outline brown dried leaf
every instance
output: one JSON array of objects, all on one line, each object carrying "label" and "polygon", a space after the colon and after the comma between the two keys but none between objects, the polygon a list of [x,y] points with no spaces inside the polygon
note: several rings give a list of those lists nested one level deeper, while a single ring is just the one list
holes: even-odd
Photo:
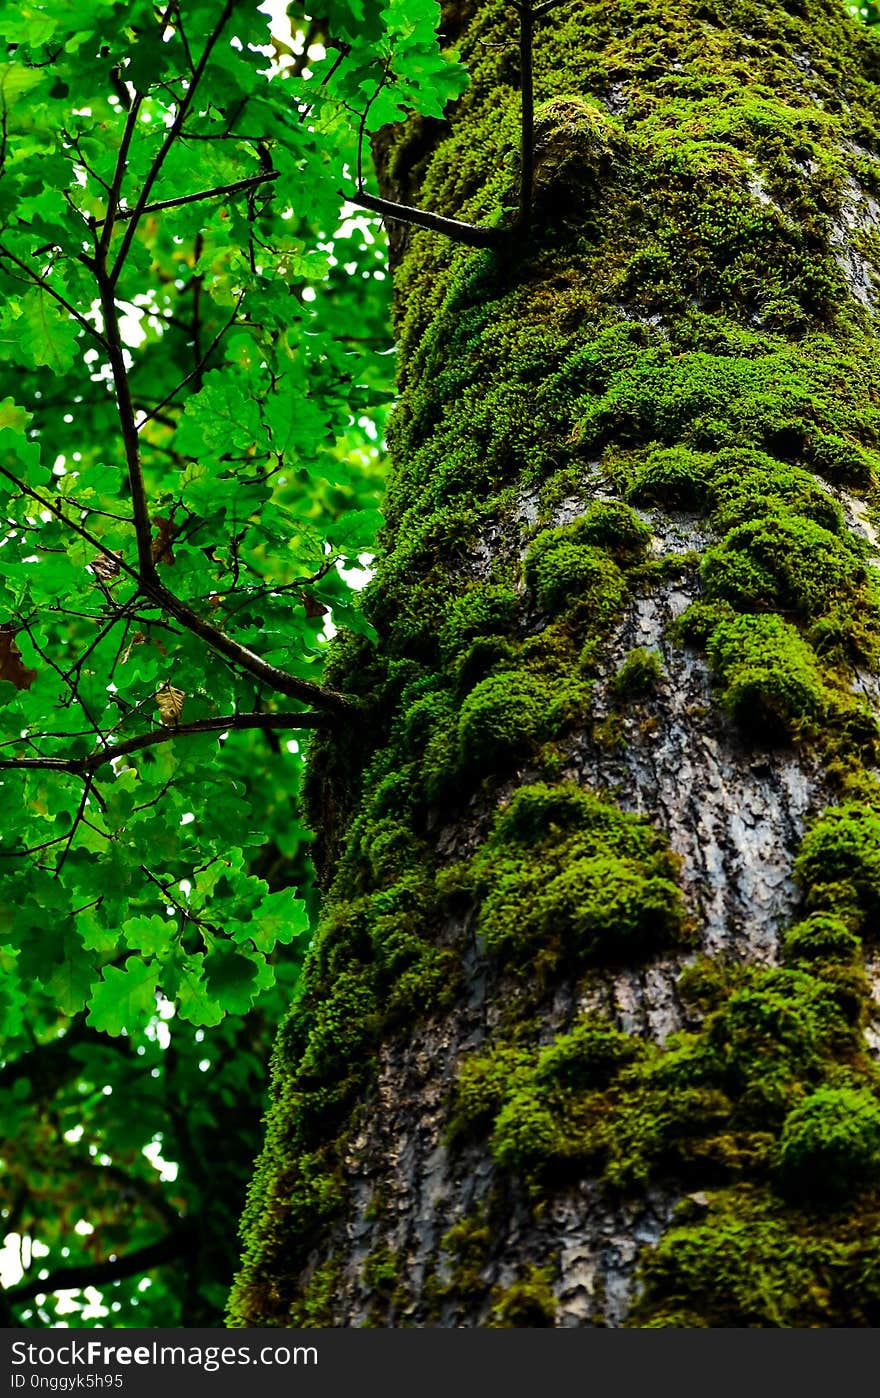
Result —
[{"label": "brown dried leaf", "polygon": [[125,665],[128,661],[135,646],[143,644],[147,639],[141,631],[136,631],[133,635],[128,645],[121,656],[120,664]]},{"label": "brown dried leaf", "polygon": [[170,566],[174,566],[175,562],[172,545],[174,539],[179,532],[179,528],[168,518],[156,515],[152,517],[152,522],[156,529],[156,534],[152,541],[152,558],[155,563],[164,563]]},{"label": "brown dried leaf", "polygon": [[323,616],[329,612],[329,608],[319,602],[307,591],[301,594],[306,617],[311,619]]},{"label": "brown dried leaf", "polygon": [[184,692],[177,689],[167,681],[156,694],[156,699],[161,721],[164,726],[177,727],[179,722],[186,696]]},{"label": "brown dried leaf", "polygon": [[10,682],[18,689],[28,689],[38,675],[38,671],[23,664],[20,650],[15,641],[15,631],[4,625],[0,630],[0,681]]},{"label": "brown dried leaf", "polygon": [[91,570],[99,580],[106,583],[119,575],[120,571],[119,559],[123,557],[123,550],[103,552],[90,562],[89,566]]}]

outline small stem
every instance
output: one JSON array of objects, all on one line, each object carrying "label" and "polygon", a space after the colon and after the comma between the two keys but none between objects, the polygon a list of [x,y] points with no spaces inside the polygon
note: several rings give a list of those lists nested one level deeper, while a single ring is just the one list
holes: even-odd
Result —
[{"label": "small stem", "polygon": [[200,81],[212,52],[235,6],[236,0],[227,0],[199,59],[186,92],[180,102],[177,112],[146,177],[136,205],[129,216],[127,226],[110,275],[111,282],[115,284],[118,280],[136,232],[139,221],[150,201],[150,193],[160,173],[166,157],[177,139],[193,101]]},{"label": "small stem", "polygon": [[327,726],[327,715],[305,711],[301,712],[265,712],[211,717],[172,727],[161,727],[122,741],[112,746],[104,746],[81,758],[28,758],[0,760],[0,770],[42,770],[63,772],[88,777],[105,765],[118,758],[127,756],[152,746],[196,734],[231,731],[267,730],[311,730]]},{"label": "small stem", "polygon": [[28,276],[35,284],[43,290],[62,306],[75,321],[89,334],[93,337],[106,352],[107,346],[105,339],[97,329],[89,322],[59,293],[41,276],[9,249],[4,246],[0,245],[0,257],[4,257],[14,264]]},{"label": "small stem", "polygon": [[139,439],[114,294],[114,282],[107,269],[106,250],[103,246],[98,251],[95,270],[104,323],[107,351],[112,373],[126,461],[137,547],[140,582],[146,590],[159,581],[152,555],[152,531],[141,463]]},{"label": "small stem", "polygon": [[364,192],[353,194],[341,195],[351,203],[378,213],[388,218],[443,234],[454,241],[473,247],[489,248],[499,246],[508,235],[509,230],[498,228],[486,228],[373,196]]},{"label": "small stem", "polygon": [[[146,205],[142,209],[118,210],[114,216],[117,223],[129,220],[136,216],[158,212],[216,197],[230,196],[257,188],[262,184],[278,178],[278,172],[274,171],[247,178],[237,182]],[[97,220],[95,226],[101,226],[106,220]]]}]

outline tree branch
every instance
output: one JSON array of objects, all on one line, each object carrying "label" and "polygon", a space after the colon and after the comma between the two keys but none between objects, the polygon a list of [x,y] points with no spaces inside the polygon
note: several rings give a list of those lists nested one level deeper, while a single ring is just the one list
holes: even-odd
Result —
[{"label": "tree branch", "polygon": [[128,223],[110,275],[113,285],[117,282],[134,237],[139,220],[150,201],[150,193],[160,173],[165,160],[181,130],[212,52],[234,8],[236,0],[226,0],[223,9],[199,59],[186,92],[180,102],[177,112],[146,177],[137,202],[128,219]]},{"label": "tree branch", "polygon": [[48,757],[0,759],[0,769],[48,770],[89,777],[101,767],[115,760],[152,746],[190,735],[215,732],[282,729],[291,730],[311,730],[327,726],[330,721],[325,713],[305,712],[264,712],[211,717],[175,726],[164,726],[101,748],[79,758]]},{"label": "tree branch", "polygon": [[511,230],[498,228],[486,228],[384,199],[359,190],[354,194],[340,194],[351,203],[378,213],[384,217],[440,233],[455,241],[469,246],[485,248],[497,247],[502,243]]},{"label": "tree branch", "polygon": [[[138,213],[137,209],[127,210],[118,210],[115,217],[117,223],[133,218],[136,213],[140,216],[216,197],[230,196],[253,189],[264,183],[278,179],[278,171],[267,172],[232,183],[147,205]],[[98,220],[95,226],[100,226],[105,220]]]},{"label": "tree branch", "polygon": [[108,196],[107,213],[105,219],[101,220],[103,230],[100,241],[100,250],[105,260],[108,251],[119,206],[123,181],[127,165],[127,159],[131,141],[136,128],[143,95],[137,91],[128,113],[119,148],[113,177]]},{"label": "tree branch", "polygon": [[[119,569],[139,584],[142,595],[156,606],[174,616],[183,627],[199,637],[212,649],[270,688],[288,697],[340,716],[352,710],[353,704],[338,692],[296,677],[265,660],[200,617],[190,606],[182,602],[159,581],[147,585],[137,571],[119,557]],[[56,504],[24,483],[4,466],[0,464],[0,474],[10,480],[22,492],[35,500],[71,530],[86,540],[102,554],[106,551],[103,543],[77,522],[68,518]]]},{"label": "tree branch", "polygon": [[192,1249],[196,1234],[193,1225],[183,1224],[179,1230],[129,1254],[100,1262],[56,1269],[43,1279],[35,1278],[7,1290],[5,1294],[7,1302],[12,1305],[18,1305],[39,1295],[48,1294],[61,1290],[79,1290],[91,1286],[102,1286],[112,1281],[146,1272],[186,1254]]},{"label": "tree branch", "polygon": [[181,602],[160,583],[158,587],[148,590],[148,596],[188,630],[202,639],[216,652],[248,672],[270,688],[289,697],[339,715],[352,710],[352,704],[337,692],[298,678],[268,662],[204,620],[186,604]]},{"label": "tree branch", "polygon": [[58,302],[79,325],[95,339],[106,353],[107,347],[105,339],[97,329],[89,322],[59,293],[42,277],[31,267],[5,246],[0,245],[0,256],[5,257],[23,271],[34,283]]},{"label": "tree branch", "polygon": [[152,531],[140,456],[140,445],[114,294],[114,280],[107,271],[106,248],[102,245],[98,251],[94,265],[104,324],[107,353],[112,373],[125,454],[138,556],[140,581],[145,590],[159,581],[152,552]]}]

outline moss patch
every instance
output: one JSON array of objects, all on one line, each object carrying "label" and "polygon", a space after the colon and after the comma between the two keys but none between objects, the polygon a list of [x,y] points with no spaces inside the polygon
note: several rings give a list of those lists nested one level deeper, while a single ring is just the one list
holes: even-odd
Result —
[{"label": "moss patch", "polygon": [[520,789],[497,818],[492,833],[470,864],[448,871],[441,885],[449,892],[468,892],[478,903],[476,930],[490,950],[508,963],[545,977],[567,967],[593,963],[619,963],[689,938],[690,925],[676,878],[679,864],[655,829],[646,822],[572,785],[552,786],[540,783]]}]

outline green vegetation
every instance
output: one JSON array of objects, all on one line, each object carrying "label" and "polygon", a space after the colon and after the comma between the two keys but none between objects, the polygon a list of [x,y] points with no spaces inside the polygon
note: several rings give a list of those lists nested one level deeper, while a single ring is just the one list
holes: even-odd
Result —
[{"label": "green vegetation", "polygon": [[[375,217],[339,218],[362,136],[374,136],[382,188],[443,215],[500,228],[518,203],[520,115],[509,6],[494,0],[443,15],[434,0],[335,0],[317,22],[291,6],[292,36],[267,42],[265,17],[238,0],[158,10],[144,0],[43,0],[8,18],[0,97],[0,353],[10,393],[0,404],[0,743],[0,1000],[4,1226],[42,1247],[0,1318],[30,1324],[108,1319],[104,1307],[63,1309],[64,1270],[94,1258],[111,1324],[217,1321],[234,1262],[232,1231],[263,1105],[262,1062],[280,1016],[267,1134],[244,1220],[245,1257],[229,1310],[231,1324],[331,1323],[349,1276],[344,1240],[352,1145],[369,1116],[379,1065],[415,1028],[458,1012],[475,956],[504,1011],[488,1043],[463,1063],[446,1133],[453,1150],[485,1148],[497,1174],[541,1210],[574,1178],[629,1197],[656,1182],[697,1192],[644,1264],[636,1319],[646,1324],[875,1323],[877,1259],[862,1225],[877,1217],[878,1081],[863,1044],[869,1006],[861,949],[877,914],[879,727],[858,686],[880,663],[880,600],[870,546],[880,455],[880,373],[871,300],[880,244],[860,218],[859,191],[878,196],[876,49],[835,0],[809,6],[736,0],[729,15],[646,0],[562,6],[536,28],[535,186],[530,228],[505,247],[479,249],[393,223],[399,400],[387,428],[394,464],[380,546],[377,480],[390,384],[386,275]],[[838,801],[811,824],[793,868],[804,901],[772,967],[696,959],[681,980],[689,1027],[660,1048],[591,1013],[551,1023],[548,1006],[561,988],[572,1002],[602,975],[693,952],[700,941],[661,822],[624,812],[616,790],[588,790],[581,774],[650,738],[671,691],[657,650],[621,650],[640,606],[676,579],[697,598],[661,643],[665,662],[688,646],[712,671],[719,722],[745,751],[787,746]],[[415,1297],[376,1188],[364,1285],[371,1324],[397,1323],[424,1305],[493,1326],[554,1324],[554,1248],[492,1283],[490,1204],[448,1230]],[[382,549],[361,606],[345,580]],[[307,955],[316,904],[308,853],[328,893]],[[697,541],[661,555],[661,525]]]}]

